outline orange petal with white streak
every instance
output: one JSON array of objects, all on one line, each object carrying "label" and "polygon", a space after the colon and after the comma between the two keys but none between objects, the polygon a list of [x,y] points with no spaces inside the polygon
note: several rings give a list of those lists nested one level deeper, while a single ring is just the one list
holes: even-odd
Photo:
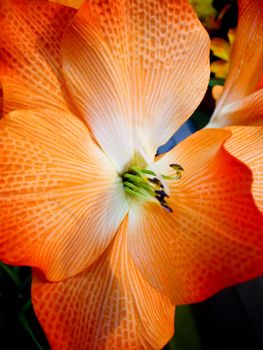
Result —
[{"label": "orange petal with white streak", "polygon": [[229,127],[228,129],[231,131],[232,135],[227,141],[225,146],[228,151],[234,156],[246,164],[252,171],[253,177],[252,190],[254,198],[259,209],[263,212],[263,186],[262,188],[263,180],[263,127],[254,127],[250,126],[240,127]]},{"label": "orange petal with white streak", "polygon": [[127,251],[126,232],[126,225],[124,221],[112,245],[90,268],[78,275],[57,283],[49,283],[34,270],[33,276],[32,295],[33,305],[39,320],[43,327],[53,350],[82,350],[93,349],[118,350],[161,349],[173,335],[174,307],[168,299],[148,284],[137,270]]},{"label": "orange petal with white streak", "polygon": [[80,8],[65,36],[63,47],[63,70],[71,94],[83,118],[87,120],[92,131],[102,147],[118,164],[120,171],[132,158],[134,149],[143,147],[153,159],[157,147],[166,142],[191,114],[200,102],[207,87],[209,75],[209,42],[207,34],[197,18],[187,0],[172,1],[148,0],[111,0],[109,1],[89,1]]},{"label": "orange petal with white streak", "polygon": [[[249,115],[251,115],[256,107],[255,112],[260,108],[261,112],[263,109],[263,99],[257,100],[258,94],[252,95],[256,90],[263,73],[263,20],[262,22],[263,11],[262,0],[239,0],[239,13],[238,24],[235,41],[231,52],[229,73],[225,84],[223,93],[218,101],[217,105],[209,125],[211,127],[215,126],[220,127],[227,125],[243,125],[254,124],[250,116],[246,117],[246,110],[243,114],[239,112],[240,104],[245,103],[242,100],[249,97],[249,108],[251,108]],[[257,120],[256,124],[263,123],[262,113],[257,115],[254,113]],[[227,113],[229,104],[231,111],[235,109],[238,113]],[[262,96],[262,90],[259,95]]]},{"label": "orange petal with white streak", "polygon": [[47,1],[1,0],[0,5],[0,20],[1,32],[0,55],[0,72],[4,93],[4,107],[5,113],[17,109],[50,108],[55,109],[59,109],[64,111],[68,109],[69,100],[61,71],[61,43],[65,30],[76,11],[73,9],[50,3]]},{"label": "orange petal with white streak", "polygon": [[[237,101],[222,106],[218,113],[213,115],[207,127],[224,127],[230,125],[250,125],[254,126],[259,125],[263,125],[263,88]],[[218,101],[220,101],[224,93],[224,89],[223,91]]]},{"label": "orange petal with white streak", "polygon": [[185,169],[181,180],[170,183],[171,196],[167,200],[174,213],[167,212],[157,204],[149,203],[142,207],[136,206],[129,211],[128,249],[137,267],[148,281],[166,295],[176,304],[195,302],[202,300],[228,286],[250,279],[263,273],[263,218],[256,206],[251,195],[252,176],[248,168],[229,154],[223,147],[224,142],[229,136],[231,132],[221,129],[212,129],[197,132],[182,142],[160,160],[156,162],[156,166],[162,174],[172,175],[173,170],[168,165],[172,163],[178,163]]},{"label": "orange petal with white streak", "polygon": [[127,206],[123,191],[122,181],[118,177],[112,164],[99,148],[93,142],[85,125],[73,115],[67,114],[57,114],[53,112],[44,110],[36,112],[18,111],[5,116],[0,123],[0,171],[1,175],[0,190],[0,221],[1,225],[0,242],[0,257],[4,262],[17,265],[28,265],[40,268],[50,280],[59,280],[70,276],[82,271],[94,262],[106,248],[114,236],[127,210]]}]

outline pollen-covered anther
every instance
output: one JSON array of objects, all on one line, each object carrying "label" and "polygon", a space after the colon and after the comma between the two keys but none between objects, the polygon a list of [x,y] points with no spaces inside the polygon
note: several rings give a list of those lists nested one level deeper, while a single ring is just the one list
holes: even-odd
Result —
[{"label": "pollen-covered anther", "polygon": [[122,176],[123,185],[125,190],[127,194],[147,200],[152,200],[158,202],[163,208],[169,212],[173,212],[172,208],[168,205],[167,200],[169,196],[164,189],[168,187],[162,183],[163,179],[168,180],[177,180],[181,178],[183,169],[180,165],[176,164],[169,164],[175,170],[176,174],[171,176],[166,175],[162,175],[158,177],[154,171],[146,169],[142,169],[136,166],[130,167]]},{"label": "pollen-covered anther", "polygon": [[175,180],[180,180],[182,176],[184,170],[182,166],[178,164],[173,163],[169,165],[174,171],[175,169],[175,175],[162,175],[162,177],[166,180],[172,180],[177,181]]},{"label": "pollen-covered anther", "polygon": [[182,166],[178,164],[173,164],[175,163],[169,165],[169,166],[176,171],[176,175],[180,178],[182,177],[182,174],[184,170]]},{"label": "pollen-covered anther", "polygon": [[163,184],[161,182],[158,178],[154,177],[155,178],[150,178],[148,179],[149,181],[158,185],[162,188],[164,188]]}]

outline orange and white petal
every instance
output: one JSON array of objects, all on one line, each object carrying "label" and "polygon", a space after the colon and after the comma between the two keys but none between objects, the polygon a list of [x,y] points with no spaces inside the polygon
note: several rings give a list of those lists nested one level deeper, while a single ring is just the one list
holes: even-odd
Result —
[{"label": "orange and white petal", "polygon": [[107,247],[114,236],[127,210],[127,206],[122,183],[110,161],[92,140],[86,127],[78,118],[70,114],[59,114],[49,111],[15,111],[4,117],[0,123],[0,171],[1,175],[0,190],[0,221],[1,225],[0,244],[0,259],[7,263],[18,265],[28,265],[37,267],[43,271],[49,280],[60,280],[82,271],[93,263]]},{"label": "orange and white petal", "polygon": [[250,279],[263,273],[263,218],[256,206],[251,194],[252,175],[248,168],[225,150],[223,145],[231,132],[221,129],[211,129],[197,132],[179,144],[170,152],[161,158],[156,164],[162,174],[172,175],[172,170],[168,164],[179,163],[184,169],[182,179],[170,184],[170,198],[167,199],[169,206],[173,209],[173,213],[168,213],[157,204],[149,203],[141,207],[137,206],[129,211],[128,249],[137,267],[149,283],[169,297],[176,304],[197,302],[228,286]]},{"label": "orange and white petal", "polygon": [[228,127],[232,134],[230,138],[227,141],[225,146],[228,152],[246,164],[251,170],[253,175],[252,192],[256,203],[259,209],[263,212],[263,190],[262,186],[263,180],[263,153],[262,155],[263,147],[263,127],[257,126],[248,126],[242,127],[237,126],[237,127]]},{"label": "orange and white petal", "polygon": [[89,1],[81,7],[68,29],[64,39],[63,50],[63,71],[71,94],[82,116],[87,122],[104,151],[117,161],[121,170],[132,157],[134,149],[143,147],[152,160],[158,146],[166,142],[191,114],[200,102],[206,90],[209,77],[209,37],[186,0],[173,1],[147,0],[111,0],[109,1]]},{"label": "orange and white petal", "polygon": [[53,4],[46,1],[6,0],[1,0],[0,7],[0,19],[1,33],[0,54],[1,58],[0,63],[0,74],[4,92],[4,105],[5,113],[17,109],[25,109],[46,108],[59,109],[64,111],[68,109],[69,99],[61,71],[61,41],[67,26],[77,10],[57,4]]},{"label": "orange and white petal", "polygon": [[[253,93],[241,99],[223,106],[221,108],[217,113],[213,115],[207,127],[213,128],[214,127],[224,127],[230,125],[240,125],[247,126],[249,125],[254,126],[259,125],[263,125],[263,87]],[[219,101],[224,93],[224,89],[223,91],[218,101]]]},{"label": "orange and white petal", "polygon": [[78,9],[82,4],[86,0],[49,0],[50,2],[54,2],[62,4],[66,6],[72,7]]},{"label": "orange and white petal", "polygon": [[33,271],[32,300],[37,316],[48,338],[53,350],[85,350],[89,349],[120,350],[161,349],[173,335],[174,313],[174,308],[169,299],[150,286],[139,273],[127,252],[126,231],[126,225],[125,220],[118,232],[114,241],[105,253],[88,269],[80,274],[68,279],[55,283],[48,282],[37,272]]},{"label": "orange and white petal", "polygon": [[212,117],[210,127],[218,126],[219,127],[226,125],[245,125],[240,123],[239,114],[235,115],[229,114],[220,115],[223,108],[227,108],[228,105],[241,100],[247,96],[254,93],[261,78],[263,73],[263,38],[262,34],[263,30],[263,20],[262,22],[263,11],[262,0],[256,0],[252,1],[248,0],[239,0],[239,13],[238,24],[235,41],[231,52],[229,73],[226,81],[222,95],[217,104],[216,108]]}]

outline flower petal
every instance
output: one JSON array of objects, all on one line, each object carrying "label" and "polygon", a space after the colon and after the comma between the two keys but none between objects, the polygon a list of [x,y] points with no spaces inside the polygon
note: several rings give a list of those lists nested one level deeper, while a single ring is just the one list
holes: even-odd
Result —
[{"label": "flower petal", "polygon": [[171,193],[168,201],[174,213],[168,213],[158,205],[153,203],[138,207],[134,207],[129,213],[128,249],[136,265],[146,279],[156,288],[170,297],[175,304],[182,303],[196,302],[204,299],[223,288],[263,274],[263,219],[255,205],[250,192],[250,188],[252,180],[250,172],[246,166],[227,153],[223,146],[224,141],[228,138],[231,132],[221,129],[199,131],[182,142],[155,164],[162,174],[172,174],[172,170],[167,164],[178,163],[185,169],[181,180],[171,184]]},{"label": "flower petal", "polygon": [[200,102],[207,87],[209,75],[209,42],[207,34],[186,0],[175,1],[129,0],[111,0],[97,2],[91,1],[84,4],[76,15],[65,36],[63,48],[63,71],[71,93],[83,118],[87,120],[92,131],[105,152],[118,161],[120,170],[130,161],[135,149],[141,144],[153,158],[157,147],[166,142],[191,114]]},{"label": "flower petal", "polygon": [[32,297],[34,308],[53,349],[74,350],[99,349],[123,350],[136,349],[161,349],[164,345],[173,336],[174,307],[168,299],[149,285],[143,278],[137,270],[127,252],[126,235],[126,223],[124,222],[112,244],[100,259],[87,270],[76,276],[57,283],[49,283],[35,271],[33,280]]},{"label": "flower petal", "polygon": [[68,98],[61,71],[61,41],[65,30],[76,11],[57,4],[52,4],[47,1],[1,0],[0,9],[1,42],[0,49],[0,74],[4,92],[4,105],[5,113],[15,109],[51,108],[67,110]]},{"label": "flower petal", "polygon": [[250,126],[240,127],[230,127],[227,129],[231,130],[232,135],[227,141],[225,146],[228,152],[246,164],[252,171],[253,175],[253,179],[252,190],[254,198],[259,209],[263,212],[263,190],[262,186],[263,180],[263,158],[262,154],[263,146],[263,127],[254,127]]},{"label": "flower petal", "polygon": [[3,114],[3,92],[1,82],[0,84],[0,119],[2,118]]},{"label": "flower petal", "polygon": [[1,224],[0,245],[0,258],[10,264],[35,266],[43,270],[49,280],[59,280],[78,273],[95,261],[106,248],[114,235],[127,210],[127,205],[121,180],[117,175],[113,165],[92,140],[84,124],[74,116],[69,114],[63,115],[44,110],[40,112],[33,112],[24,111],[14,112],[2,118],[0,126],[1,151],[0,168],[1,177],[0,188],[0,220]]},{"label": "flower petal", "polygon": [[[213,115],[207,127],[223,127],[229,125],[263,125],[263,87],[261,89],[239,100],[222,106],[218,113]],[[224,92],[224,88],[223,91],[218,101],[221,99]]]},{"label": "flower petal", "polygon": [[49,0],[50,2],[54,2],[62,4],[66,6],[68,6],[78,9],[82,4],[85,0]]},{"label": "flower petal", "polygon": [[[209,125],[211,127],[217,126],[219,127],[227,125],[244,125],[253,123],[250,117],[246,118],[246,110],[243,114],[239,113],[227,113],[228,105],[231,104],[231,110],[234,106],[238,112],[243,99],[250,95],[251,112],[248,114],[253,114],[253,108],[256,106],[257,110],[260,102],[252,99],[252,95],[255,91],[263,73],[263,20],[262,22],[263,11],[262,0],[239,0],[239,11],[238,26],[235,41],[231,52],[230,67],[224,90],[217,104]],[[262,123],[262,114],[256,116]],[[261,101],[260,106],[261,112],[263,108]],[[259,95],[255,95],[255,100]]]}]

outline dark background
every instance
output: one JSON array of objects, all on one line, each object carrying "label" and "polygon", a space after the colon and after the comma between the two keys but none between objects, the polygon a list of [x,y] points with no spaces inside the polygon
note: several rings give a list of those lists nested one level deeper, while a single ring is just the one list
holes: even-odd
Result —
[{"label": "dark background", "polygon": [[[263,350],[263,277],[226,289],[205,301],[200,303],[177,307],[176,318],[176,336],[165,349],[184,350]],[[0,272],[0,350],[50,350],[47,341],[33,311],[30,299],[31,272],[29,268],[11,268],[17,278],[13,278],[2,266]]]}]

